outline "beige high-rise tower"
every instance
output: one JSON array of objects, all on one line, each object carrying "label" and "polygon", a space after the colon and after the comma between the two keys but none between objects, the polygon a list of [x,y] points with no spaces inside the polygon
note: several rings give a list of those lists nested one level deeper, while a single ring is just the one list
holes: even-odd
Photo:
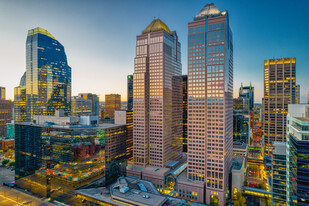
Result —
[{"label": "beige high-rise tower", "polygon": [[264,100],[263,104],[264,112],[263,122],[264,140],[264,154],[270,157],[273,147],[272,142],[276,141],[281,142],[286,142],[286,118],[288,111],[288,104],[296,104],[296,58],[282,58],[280,59],[270,59],[264,61]]},{"label": "beige high-rise tower", "polygon": [[220,12],[213,3],[205,6],[195,17],[193,21],[188,23],[188,128],[188,178],[192,181],[201,181],[205,183],[206,189],[205,196],[206,204],[224,205],[229,183],[229,175],[232,162],[233,132],[233,49],[233,42],[232,33],[229,23],[229,16],[227,11]]},{"label": "beige high-rise tower", "polygon": [[181,74],[180,44],[176,32],[171,30],[159,19],[155,19],[143,30],[142,34],[137,36],[135,66],[133,80],[133,159],[134,169],[138,171],[147,166],[147,165],[161,167],[166,166],[170,161],[179,159],[182,152],[182,144],[181,140],[182,134],[182,97]]}]

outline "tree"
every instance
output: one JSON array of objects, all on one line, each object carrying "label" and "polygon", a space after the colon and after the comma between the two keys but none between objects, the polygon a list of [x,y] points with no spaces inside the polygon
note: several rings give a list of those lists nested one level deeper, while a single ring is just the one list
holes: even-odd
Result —
[{"label": "tree", "polygon": [[11,161],[9,164],[10,167],[14,167],[15,165],[15,161]]},{"label": "tree", "polygon": [[249,185],[247,180],[244,181],[244,186],[248,187],[247,186]]},{"label": "tree", "polygon": [[6,159],[2,161],[2,165],[7,165],[5,164],[9,163],[9,160]]},{"label": "tree", "polygon": [[234,205],[240,206],[244,206],[246,202],[246,200],[244,196],[239,192],[237,192],[236,195],[236,197],[234,201]]},{"label": "tree", "polygon": [[262,202],[267,206],[271,205],[271,199],[269,197],[265,196],[264,197],[263,199],[262,197]]}]

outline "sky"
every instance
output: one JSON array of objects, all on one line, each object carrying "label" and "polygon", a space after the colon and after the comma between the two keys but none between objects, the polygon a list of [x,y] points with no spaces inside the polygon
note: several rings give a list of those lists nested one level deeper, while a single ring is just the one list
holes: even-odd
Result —
[{"label": "sky", "polygon": [[194,16],[208,3],[214,3],[220,11],[228,10],[230,18],[230,26],[233,32],[234,44],[234,98],[238,96],[238,91],[242,81],[244,85],[252,84],[255,88],[255,101],[260,102],[263,95],[263,60],[274,58],[296,57],[296,83],[301,85],[301,102],[305,102],[309,88],[309,17],[307,13],[309,6],[309,0],[216,0],[212,1],[204,0],[85,0],[55,0],[51,1],[43,0],[0,0],[0,86],[6,87],[7,93],[7,98],[13,99],[15,87],[19,85],[20,78],[26,69],[25,58],[25,44],[28,30],[38,27],[46,29],[64,46],[68,61],[72,69],[72,96],[83,92],[100,94],[100,101],[104,101],[105,94],[116,93],[121,94],[122,100],[126,100],[127,86],[126,76],[134,73],[134,63],[136,38],[150,23],[155,18],[160,18],[170,29],[177,32],[181,44],[183,74],[187,74],[187,48],[188,22],[193,21]]}]

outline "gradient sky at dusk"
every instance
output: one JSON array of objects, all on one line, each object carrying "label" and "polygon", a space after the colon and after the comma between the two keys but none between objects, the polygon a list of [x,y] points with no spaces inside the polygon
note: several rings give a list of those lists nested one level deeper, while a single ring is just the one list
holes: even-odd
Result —
[{"label": "gradient sky at dusk", "polygon": [[273,58],[296,57],[297,83],[301,85],[301,102],[305,102],[306,96],[309,86],[309,17],[307,13],[309,6],[309,0],[279,0],[275,1],[263,0],[250,1],[246,0],[217,0],[213,1],[203,0],[100,0],[65,0],[57,0],[49,1],[33,0],[21,1],[0,0],[0,86],[7,87],[7,98],[13,98],[13,90],[19,83],[21,77],[26,68],[25,61],[25,44],[28,29],[41,27],[49,31],[65,48],[69,65],[72,67],[72,95],[82,92],[89,92],[99,94],[104,102],[104,95],[110,93],[118,93],[122,94],[122,100],[126,100],[126,76],[134,72],[134,64],[136,37],[155,18],[160,18],[172,30],[176,30],[182,45],[182,62],[183,74],[187,74],[187,25],[205,4],[213,2],[220,11],[228,10],[234,39],[234,97],[238,97],[238,89],[242,81],[246,86],[251,82],[255,87],[256,101],[260,102],[263,95],[263,60]]}]

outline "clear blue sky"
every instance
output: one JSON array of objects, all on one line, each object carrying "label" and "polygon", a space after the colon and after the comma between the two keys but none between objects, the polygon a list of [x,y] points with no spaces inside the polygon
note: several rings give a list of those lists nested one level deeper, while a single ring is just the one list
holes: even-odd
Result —
[{"label": "clear blue sky", "polygon": [[13,88],[19,84],[20,78],[25,70],[25,45],[27,30],[40,26],[49,31],[65,48],[69,64],[72,68],[72,94],[75,95],[80,92],[90,92],[99,94],[103,100],[106,93],[120,93],[124,101],[126,97],[126,75],[134,73],[134,64],[136,37],[155,17],[164,21],[171,30],[176,30],[182,45],[182,59],[183,73],[187,74],[187,25],[205,4],[214,2],[220,11],[228,10],[230,17],[230,23],[234,36],[234,97],[238,97],[238,89],[242,81],[246,86],[251,82],[255,87],[256,101],[260,102],[263,95],[263,61],[270,58],[297,57],[297,83],[301,85],[302,102],[305,102],[306,94],[309,89],[309,22],[308,10],[309,0],[255,0],[216,0],[212,1],[204,0],[108,0],[55,0],[51,1],[33,0],[21,1],[0,0],[0,72],[0,86],[7,86],[7,98],[13,98]]}]

